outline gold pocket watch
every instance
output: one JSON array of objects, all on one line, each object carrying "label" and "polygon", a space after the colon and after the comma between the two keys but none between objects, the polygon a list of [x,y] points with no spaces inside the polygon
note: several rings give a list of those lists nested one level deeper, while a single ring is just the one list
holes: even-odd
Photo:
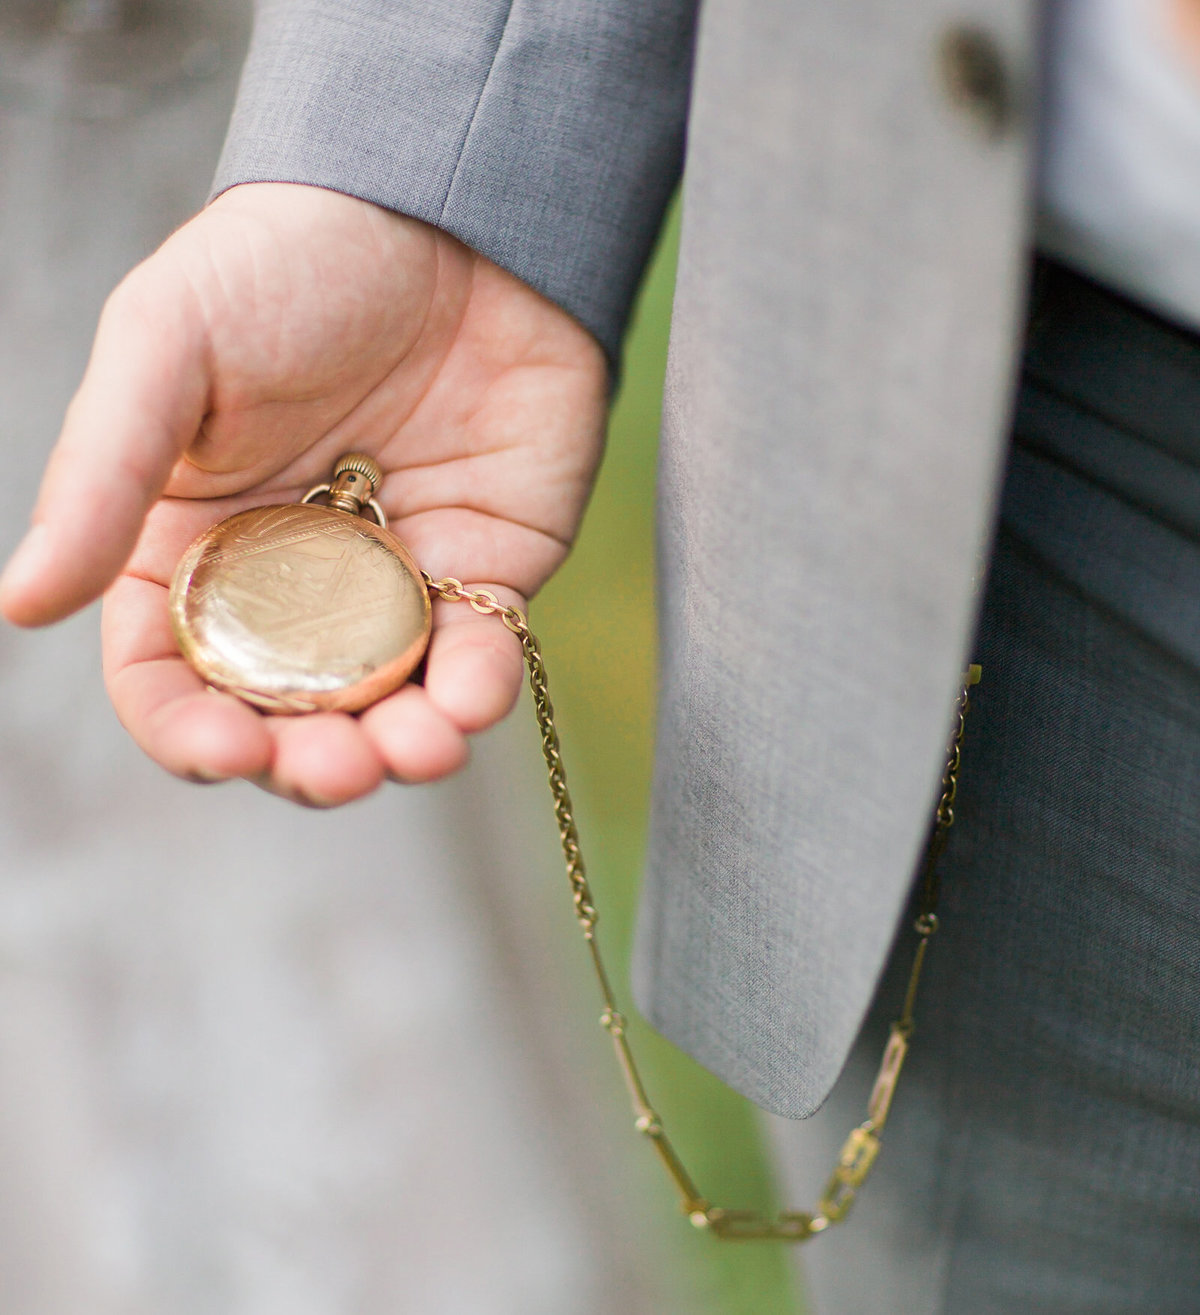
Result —
[{"label": "gold pocket watch", "polygon": [[382,472],[370,458],[350,453],[336,463],[330,483],[313,487],[298,504],[260,507],[234,515],[206,531],[188,549],[175,572],[170,591],[170,616],[182,653],[209,684],[271,712],[301,713],[323,709],[358,711],[400,686],[422,660],[431,627],[430,594],[498,617],[522,644],[575,915],[588,948],[603,1007],[598,1021],[609,1035],[631,1101],[635,1129],[651,1143],[679,1195],[681,1208],[693,1225],[723,1240],[809,1241],[845,1219],[880,1150],[881,1137],[913,1030],[913,1010],[929,942],[937,929],[938,862],[953,816],[969,690],[980,678],[974,665],[964,677],[939,800],[924,860],[921,905],[914,927],[918,938],[902,1015],[893,1024],[863,1123],[851,1131],[814,1210],[770,1214],[717,1207],[700,1193],[649,1100],[596,938],[596,912],[576,828],[541,650],[524,614],[487,590],[471,590],[456,579],[433,580],[422,573],[403,544],[387,530],[385,515],[374,497]]},{"label": "gold pocket watch", "polygon": [[374,495],[382,480],[382,469],[368,456],[348,453],[335,464],[330,482],[310,489],[299,503],[258,507],[231,516],[202,533],[186,551],[173,576],[169,598],[170,620],[182,654],[210,686],[234,694],[267,712],[296,714],[321,710],[360,711],[402,685],[423,658],[431,629],[431,604],[420,569],[403,543],[387,529],[387,519]]}]

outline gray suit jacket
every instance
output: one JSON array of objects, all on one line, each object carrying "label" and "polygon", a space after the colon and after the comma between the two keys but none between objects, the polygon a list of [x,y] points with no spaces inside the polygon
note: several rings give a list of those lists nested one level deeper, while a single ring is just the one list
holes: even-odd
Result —
[{"label": "gray suit jacket", "polygon": [[887,952],[936,794],[951,706],[974,615],[974,583],[989,529],[1022,300],[1036,31],[1034,0],[851,0],[706,0],[697,28],[694,0],[264,0],[216,188],[251,180],[299,181],[343,190],[442,226],[551,297],[591,328],[615,360],[628,306],[681,163],[685,115],[688,127],[684,217],[660,464],[661,709],[651,843],[635,986],[641,1007],[661,1030],[755,1102],[788,1116],[807,1116],[822,1102],[844,1061]]}]

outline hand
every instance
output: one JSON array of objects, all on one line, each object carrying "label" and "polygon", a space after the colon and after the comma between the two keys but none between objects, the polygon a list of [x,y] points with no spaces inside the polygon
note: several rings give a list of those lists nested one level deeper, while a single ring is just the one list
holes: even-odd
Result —
[{"label": "hand", "polygon": [[297,499],[349,449],[370,453],[386,471],[379,497],[393,528],[433,577],[453,575],[521,607],[563,560],[575,533],[601,451],[607,378],[596,340],[564,312],[444,232],[344,195],[296,185],[249,184],[223,194],[121,283],[104,308],[89,364],[47,468],[30,531],[0,582],[0,610],[18,625],[41,625],[62,618],[107,590],[103,618],[104,673],[115,710],[142,749],[172,772],[202,781],[244,776],[299,802],[329,806],[367,794],[387,775],[410,782],[434,779],[457,769],[467,758],[467,735],[496,723],[512,705],[522,681],[520,645],[500,623],[461,604],[437,603],[424,685],[408,685],[361,715],[263,716],[232,696],[209,692],[179,655],[167,620],[167,585],[182,551],[201,530],[241,508]]}]

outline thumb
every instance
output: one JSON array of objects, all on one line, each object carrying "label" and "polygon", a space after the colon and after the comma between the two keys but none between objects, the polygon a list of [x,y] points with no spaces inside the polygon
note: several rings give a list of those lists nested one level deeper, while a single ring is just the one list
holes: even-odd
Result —
[{"label": "thumb", "polygon": [[65,417],[62,433],[48,463],[32,518],[33,526],[0,579],[0,612],[17,625],[36,626],[59,620],[99,596],[121,570],[133,550],[147,512],[160,495],[175,462],[197,433],[206,411],[209,388],[207,336],[185,281],[173,268],[168,254],[160,253],[133,272],[111,295],[101,316],[88,368]]}]

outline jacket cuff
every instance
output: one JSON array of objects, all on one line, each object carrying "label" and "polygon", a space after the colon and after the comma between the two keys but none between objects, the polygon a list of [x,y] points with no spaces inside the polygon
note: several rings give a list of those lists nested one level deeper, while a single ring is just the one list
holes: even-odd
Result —
[{"label": "jacket cuff", "polygon": [[262,0],[213,194],[250,180],[307,183],[343,192],[442,227],[552,300],[589,328],[615,364],[633,296],[681,167],[696,0],[475,0],[465,6],[431,0]]}]

